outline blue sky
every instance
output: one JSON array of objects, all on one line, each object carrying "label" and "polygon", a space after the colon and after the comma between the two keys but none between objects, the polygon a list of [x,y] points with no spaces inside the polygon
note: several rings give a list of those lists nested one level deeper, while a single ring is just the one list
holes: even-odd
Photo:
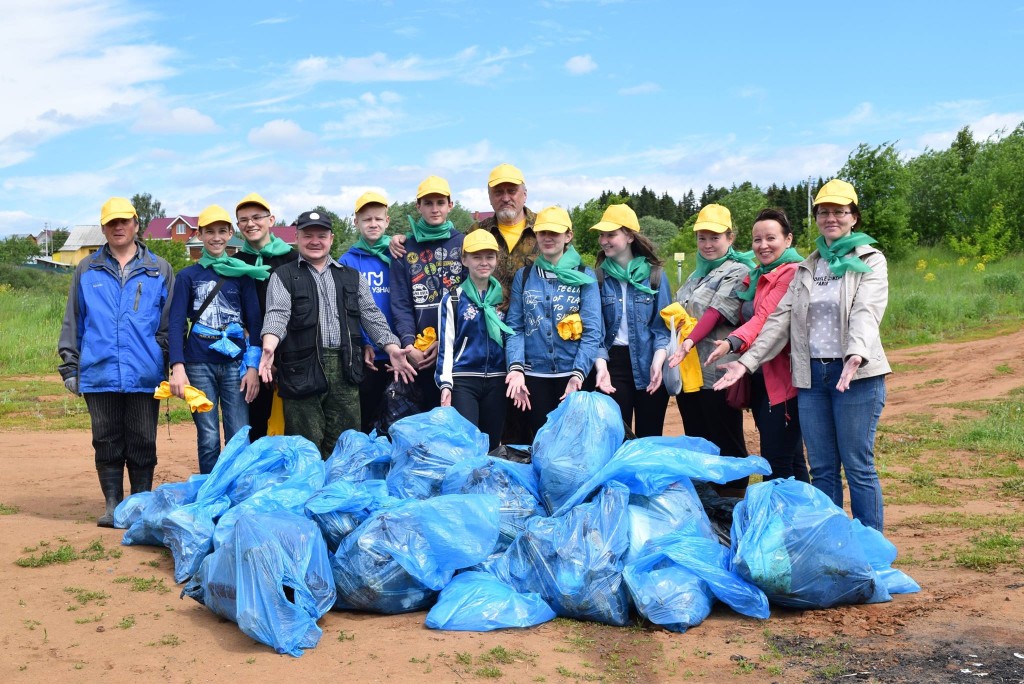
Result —
[{"label": "blue sky", "polygon": [[489,209],[484,185],[491,166],[511,162],[526,173],[530,207],[577,205],[607,189],[648,187],[680,198],[688,190],[751,181],[763,186],[834,174],[857,145],[897,140],[904,155],[947,146],[959,128],[969,124],[979,139],[1024,121],[1024,1],[807,3],[558,0],[402,2],[151,2],[132,0],[6,0],[0,35],[0,235],[94,222],[108,196],[150,192],[170,214],[195,214],[212,202],[231,208],[247,192],[260,191],[286,221],[320,203],[346,216],[363,190],[384,190],[392,200],[410,201],[421,178],[433,173],[449,179],[456,199],[469,209]]}]

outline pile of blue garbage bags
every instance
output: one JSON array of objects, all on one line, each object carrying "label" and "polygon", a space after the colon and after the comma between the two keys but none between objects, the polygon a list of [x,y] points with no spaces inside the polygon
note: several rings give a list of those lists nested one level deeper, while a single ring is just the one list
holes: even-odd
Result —
[{"label": "pile of blue garbage bags", "polygon": [[246,427],[227,444],[212,473],[131,496],[116,509],[115,525],[126,529],[122,543],[166,546],[173,556],[175,581],[184,584],[183,592],[277,652],[297,656],[318,643],[322,633],[317,621],[330,609],[395,614],[426,609],[429,629],[481,631],[538,625],[559,616],[622,626],[641,619],[680,633],[704,621],[717,600],[746,617],[767,619],[771,604],[805,609],[890,600],[890,594],[919,591],[917,583],[892,566],[897,550],[882,534],[850,519],[817,490],[793,479],[768,481],[749,487],[744,499],[733,502],[731,529],[718,529],[705,509],[707,482],[721,483],[770,470],[765,459],[722,457],[712,443],[693,437],[652,437],[626,441],[615,402],[600,393],[575,392],[552,413],[532,445],[532,463],[518,463],[487,455],[488,438],[451,408],[444,407],[395,422],[387,438],[350,431],[343,434],[326,463],[312,443],[300,437],[265,437],[250,445]]}]

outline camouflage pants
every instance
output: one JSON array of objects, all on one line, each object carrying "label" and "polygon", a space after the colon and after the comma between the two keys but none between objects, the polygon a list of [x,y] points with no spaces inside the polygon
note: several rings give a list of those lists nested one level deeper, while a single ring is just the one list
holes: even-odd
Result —
[{"label": "camouflage pants", "polygon": [[297,399],[283,399],[286,434],[304,436],[318,446],[323,460],[329,458],[340,435],[347,429],[360,429],[360,409],[358,387],[345,379],[341,370],[340,351],[322,349],[328,388],[325,393]]}]

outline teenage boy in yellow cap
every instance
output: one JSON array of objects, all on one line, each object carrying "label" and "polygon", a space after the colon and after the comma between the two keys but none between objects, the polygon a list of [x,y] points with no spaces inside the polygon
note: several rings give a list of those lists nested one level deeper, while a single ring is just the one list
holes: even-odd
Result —
[{"label": "teenage boy in yellow cap", "polygon": [[[375,303],[385,316],[389,327],[393,328],[390,289],[390,267],[391,259],[388,249],[390,237],[384,234],[389,224],[388,201],[384,195],[370,191],[362,194],[355,202],[355,225],[359,235],[357,242],[339,258],[339,263],[354,269],[360,273],[367,282]],[[363,330],[363,361],[367,369],[359,388],[361,431],[369,433],[377,423],[385,391],[391,379],[386,367],[389,362],[389,355],[381,349],[376,349],[365,330]]]},{"label": "teenage boy in yellow cap", "polygon": [[123,478],[126,464],[132,493],[151,490],[156,458],[156,440],[159,400],[153,398],[154,389],[166,378],[168,317],[174,280],[173,270],[168,263],[148,250],[138,237],[139,223],[135,209],[126,198],[113,197],[101,208],[101,228],[107,244],[78,264],[72,279],[58,346],[62,364],[58,367],[68,391],[84,396],[90,415],[96,469],[107,508],[97,521],[99,527],[113,527],[113,512],[124,496]]},{"label": "teenage boy in yellow cap", "polygon": [[514,331],[503,322],[504,316],[497,308],[503,299],[502,286],[493,275],[497,266],[498,244],[492,235],[485,231],[475,231],[466,236],[462,250],[462,262],[469,275],[458,287],[443,296],[441,303],[438,362],[434,379],[441,392],[441,405],[453,407],[489,437],[489,450],[495,450],[500,444],[506,411],[505,386],[505,338]]},{"label": "teenage boy in yellow cap", "polygon": [[[175,396],[184,399],[184,386],[191,385],[203,392],[213,404],[212,411],[192,413],[197,431],[199,473],[210,474],[221,452],[221,435],[218,406],[223,419],[225,443],[249,422],[249,404],[259,392],[258,364],[260,355],[262,318],[254,281],[264,281],[269,277],[270,265],[254,266],[225,254],[226,246],[234,234],[231,217],[221,206],[211,205],[199,213],[197,237],[203,244],[202,255],[198,262],[183,269],[176,278],[169,321],[170,389]],[[250,344],[246,345],[246,331]]]},{"label": "teenage boy in yellow cap", "polygon": [[421,217],[414,221],[410,216],[411,231],[406,234],[406,255],[400,259],[393,259],[391,265],[391,304],[395,331],[403,347],[409,351],[409,360],[420,372],[416,380],[421,396],[420,407],[425,411],[440,406],[440,392],[433,380],[431,371],[437,359],[437,341],[421,350],[414,346],[417,336],[433,327],[435,335],[439,324],[439,304],[443,294],[462,283],[463,267],[460,258],[464,235],[455,229],[448,216],[453,206],[449,184],[442,178],[430,175],[417,187],[417,208]]},{"label": "teenage boy in yellow cap", "polygon": [[[272,274],[278,267],[298,259],[298,252],[270,231],[275,222],[275,218],[268,202],[257,193],[250,193],[237,203],[235,214],[236,223],[245,243],[235,257],[251,265],[257,266],[268,265]],[[250,431],[250,442],[266,435],[272,407],[274,388],[272,383],[261,383],[260,391],[249,407]],[[267,280],[256,280],[256,290],[261,312],[266,313]]]}]

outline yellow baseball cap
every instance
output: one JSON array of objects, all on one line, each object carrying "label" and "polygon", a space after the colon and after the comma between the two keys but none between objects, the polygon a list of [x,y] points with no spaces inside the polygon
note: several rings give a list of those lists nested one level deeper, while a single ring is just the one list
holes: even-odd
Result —
[{"label": "yellow baseball cap", "polygon": [[815,206],[822,203],[829,203],[841,205],[857,204],[858,198],[854,187],[849,183],[840,179],[833,179],[826,183],[818,192],[813,203]]},{"label": "yellow baseball cap", "polygon": [[230,226],[233,222],[232,218],[225,209],[218,205],[210,205],[201,211],[198,218],[198,226],[203,227],[218,222],[227,222]]},{"label": "yellow baseball cap", "polygon": [[477,229],[467,234],[464,240],[462,248],[462,252],[467,253],[489,250],[498,251],[499,249],[497,241],[491,233],[484,229]]},{"label": "yellow baseball cap", "polygon": [[112,197],[105,202],[101,209],[101,225],[105,225],[113,220],[120,219],[127,219],[137,217],[137,212],[129,200],[121,197]]},{"label": "yellow baseball cap", "polygon": [[493,187],[502,183],[510,183],[518,185],[524,184],[525,180],[521,171],[516,167],[510,164],[504,163],[495,167],[490,173],[488,181],[488,186]]},{"label": "yellow baseball cap", "polygon": [[723,233],[732,229],[731,211],[726,207],[718,204],[709,204],[702,208],[699,213],[693,228],[694,232],[705,230],[717,233]]},{"label": "yellow baseball cap", "polygon": [[613,204],[608,207],[602,216],[602,220],[590,229],[605,232],[615,231],[621,228],[626,228],[635,232],[640,232],[639,222],[635,212],[628,206],[624,204]]},{"label": "yellow baseball cap", "polygon": [[387,199],[384,195],[372,191],[368,191],[359,196],[355,203],[355,213],[358,213],[365,205],[373,203],[380,204],[387,208],[389,203]]},{"label": "yellow baseball cap", "polygon": [[273,213],[270,206],[264,198],[257,193],[250,193],[243,198],[236,206],[236,213],[243,205],[255,204],[263,207],[268,213]]},{"label": "yellow baseball cap", "polygon": [[572,223],[568,213],[564,208],[553,206],[542,210],[537,214],[534,226],[534,231],[548,231],[558,233],[563,233],[572,229]]},{"label": "yellow baseball cap", "polygon": [[433,175],[428,177],[418,185],[416,200],[430,194],[440,194],[451,198],[451,193],[448,182],[444,179]]}]

